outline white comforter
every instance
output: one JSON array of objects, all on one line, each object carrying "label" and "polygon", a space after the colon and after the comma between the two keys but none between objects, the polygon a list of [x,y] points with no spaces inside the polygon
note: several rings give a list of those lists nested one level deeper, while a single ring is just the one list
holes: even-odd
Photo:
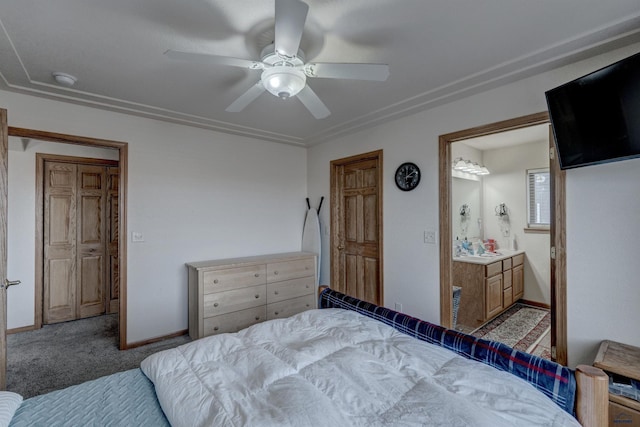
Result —
[{"label": "white comforter", "polygon": [[517,426],[578,426],[578,422],[523,380],[480,363],[467,360],[449,351],[407,336],[384,324],[351,311],[336,309],[323,309],[304,312],[291,318],[261,323],[237,333],[210,337],[150,356],[141,363],[142,370],[154,383],[161,406],[173,426],[329,426],[333,427],[354,426]]}]

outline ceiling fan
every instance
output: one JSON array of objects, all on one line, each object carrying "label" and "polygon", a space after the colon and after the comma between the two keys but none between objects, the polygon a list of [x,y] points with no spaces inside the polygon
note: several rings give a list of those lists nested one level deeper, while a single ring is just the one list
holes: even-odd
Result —
[{"label": "ceiling fan", "polygon": [[384,64],[332,63],[305,63],[304,53],[299,49],[309,6],[300,0],[275,0],[275,42],[267,46],[261,52],[261,62],[224,56],[168,50],[164,53],[169,57],[182,60],[239,67],[263,71],[260,80],[225,109],[229,112],[240,112],[266,90],[282,100],[296,96],[316,119],[324,119],[331,113],[322,101],[306,83],[306,78],[329,78],[385,81],[389,75],[389,66]]}]

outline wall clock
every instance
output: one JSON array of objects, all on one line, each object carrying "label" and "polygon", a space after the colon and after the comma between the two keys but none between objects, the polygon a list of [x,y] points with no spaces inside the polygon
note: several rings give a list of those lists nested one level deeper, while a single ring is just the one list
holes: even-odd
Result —
[{"label": "wall clock", "polygon": [[396,171],[395,176],[395,182],[398,188],[404,191],[408,191],[412,190],[417,187],[420,181],[421,175],[420,170],[416,164],[409,162],[407,162],[400,165]]}]

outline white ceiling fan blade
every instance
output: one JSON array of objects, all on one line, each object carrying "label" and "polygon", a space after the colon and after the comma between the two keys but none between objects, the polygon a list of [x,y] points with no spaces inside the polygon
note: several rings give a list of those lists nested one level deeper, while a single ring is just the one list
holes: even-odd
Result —
[{"label": "white ceiling fan blade", "polygon": [[386,81],[389,75],[389,66],[386,64],[368,64],[346,63],[310,63],[305,66],[305,72],[309,77],[326,78],[350,79],[379,81]]},{"label": "white ceiling fan blade", "polygon": [[309,7],[307,4],[298,0],[275,0],[275,38],[274,42],[276,52],[284,56],[292,57],[297,55]]},{"label": "white ceiling fan blade", "polygon": [[264,85],[259,81],[250,88],[230,105],[226,109],[227,112],[240,112],[260,95],[265,91]]},{"label": "white ceiling fan blade", "polygon": [[331,113],[325,105],[312,89],[307,85],[296,95],[300,100],[316,119],[322,119],[328,117]]},{"label": "white ceiling fan blade", "polygon": [[260,69],[264,68],[264,64],[261,62],[237,58],[222,56],[190,52],[185,52],[172,50],[168,50],[164,53],[169,58],[186,61],[200,63],[215,64],[233,66],[243,68],[256,69]]}]

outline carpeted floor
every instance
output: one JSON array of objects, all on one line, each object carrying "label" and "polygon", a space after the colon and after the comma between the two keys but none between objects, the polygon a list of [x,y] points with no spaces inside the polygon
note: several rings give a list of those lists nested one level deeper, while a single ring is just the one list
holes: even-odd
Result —
[{"label": "carpeted floor", "polygon": [[7,335],[7,390],[16,392],[26,398],[63,388],[117,372],[139,367],[140,362],[150,354],[189,342],[191,338],[185,335],[124,351],[120,351],[117,346],[118,332],[118,317],[114,314],[45,326],[38,330]]},{"label": "carpeted floor", "polygon": [[[472,335],[486,339],[504,343],[518,350],[535,354],[536,347],[550,330],[550,314],[548,310],[517,303],[490,322],[473,332]],[[546,356],[539,352],[542,357]]]}]

